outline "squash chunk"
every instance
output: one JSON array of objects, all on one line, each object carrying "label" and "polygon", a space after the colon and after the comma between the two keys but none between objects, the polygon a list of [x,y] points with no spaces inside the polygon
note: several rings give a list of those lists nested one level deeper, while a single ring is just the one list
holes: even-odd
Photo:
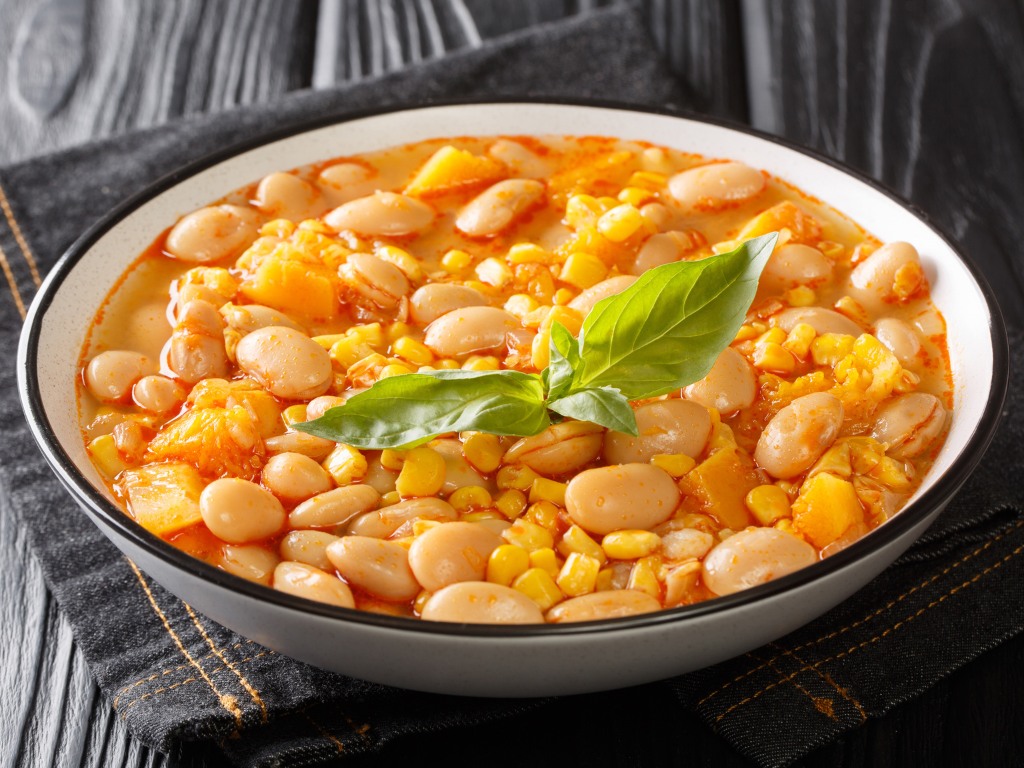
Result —
[{"label": "squash chunk", "polygon": [[742,229],[734,241],[738,244],[746,240],[774,231],[789,229],[790,237],[788,242],[815,245],[822,239],[822,229],[820,223],[814,218],[789,201],[784,201],[768,209],[751,219]]},{"label": "squash chunk", "polygon": [[119,485],[128,502],[128,506],[131,516],[152,534],[165,536],[201,521],[199,500],[204,484],[197,470],[188,464],[173,462],[147,465],[136,469],[128,469],[122,475]]},{"label": "squash chunk", "polygon": [[286,313],[308,318],[325,319],[332,317],[337,309],[337,300],[334,286],[322,268],[310,264],[289,260],[272,255],[263,259],[250,278],[241,285],[241,292],[253,302],[272,307]]},{"label": "squash chunk", "polygon": [[802,486],[798,497],[792,505],[792,515],[794,527],[817,547],[822,548],[839,538],[850,526],[863,521],[863,510],[852,483],[827,472],[821,472],[808,479]]},{"label": "squash chunk", "polygon": [[735,449],[725,448],[714,453],[688,473],[679,483],[683,491],[699,500],[705,512],[714,516],[726,527],[739,531],[753,522],[744,501],[747,494],[754,488],[763,484],[764,480],[749,457]]},{"label": "squash chunk", "polygon": [[263,462],[264,449],[258,428],[249,412],[242,405],[230,407],[194,408],[168,423],[150,443],[145,458],[147,462],[174,460],[187,462],[197,467],[203,475],[216,477],[231,476],[253,479]]},{"label": "squash chunk", "polygon": [[488,157],[477,156],[465,150],[460,150],[450,146],[445,146],[435,152],[420,169],[403,192],[408,195],[426,196],[437,195],[457,189],[478,186],[505,178],[507,172],[504,165]]}]

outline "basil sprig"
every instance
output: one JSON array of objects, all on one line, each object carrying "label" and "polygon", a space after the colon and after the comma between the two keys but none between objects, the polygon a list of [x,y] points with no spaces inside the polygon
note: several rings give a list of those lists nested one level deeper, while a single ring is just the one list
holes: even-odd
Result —
[{"label": "basil sprig", "polygon": [[757,289],[757,282],[778,238],[776,232],[746,241],[732,251],[697,261],[673,262],[645,272],[626,290],[598,302],[584,321],[578,340],[557,322],[551,329],[549,366],[539,375],[509,370],[495,371],[442,370],[386,378],[312,421],[294,425],[303,432],[366,449],[413,447],[444,433],[473,430],[500,435],[527,436],[537,434],[562,417],[588,421],[635,436],[638,428],[630,401],[666,394],[703,378],[742,325]]}]

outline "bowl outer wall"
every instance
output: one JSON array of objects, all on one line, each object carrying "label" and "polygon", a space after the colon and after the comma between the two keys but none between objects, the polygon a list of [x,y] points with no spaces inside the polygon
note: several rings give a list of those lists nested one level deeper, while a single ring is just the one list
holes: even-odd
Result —
[{"label": "bowl outer wall", "polygon": [[[20,383],[35,436],[62,479],[102,528],[164,585],[221,622],[293,656],[362,677],[384,679],[318,652],[311,639],[329,634],[328,651],[374,629],[397,631],[401,648],[426,642],[424,635],[460,646],[478,645],[482,654],[500,644],[539,649],[541,638],[571,637],[581,645],[614,648],[617,668],[629,667],[612,635],[635,629],[676,638],[655,677],[681,670],[678,655],[699,659],[683,666],[693,668],[760,644],[814,617],[858,588],[909,545],[963,480],[988,441],[1006,382],[1005,343],[998,314],[990,316],[984,288],[939,234],[923,220],[866,181],[771,139],[711,123],[651,113],[558,104],[447,105],[351,120],[248,150],[193,174],[191,167],[160,183],[83,238],[53,272],[33,306],[19,353],[23,365],[31,358],[40,366],[30,377],[20,365]],[[437,135],[531,133],[614,134],[747,161],[782,177],[847,214],[884,239],[906,238],[921,246],[936,300],[951,321],[949,338],[958,398],[949,440],[937,466],[942,470],[918,494],[922,501],[844,552],[802,572],[743,594],[633,620],[523,630],[449,626],[410,627],[408,622],[316,605],[251,585],[184,556],[145,532],[100,497],[98,478],[86,459],[68,386],[89,319],[116,275],[175,217],[266,173],[341,154],[350,154]],[[687,632],[708,633],[708,621],[727,628],[711,646],[719,651],[715,659],[688,649]],[[787,598],[773,607],[768,625],[737,624],[735,616],[756,614],[751,605],[763,597]],[[312,612],[328,620],[304,637],[297,627],[280,626]],[[390,683],[455,692],[399,674],[398,679],[384,671]],[[580,673],[569,665],[537,673],[569,680]],[[525,669],[510,669],[507,684],[521,687]],[[610,684],[593,685],[588,676],[588,689],[640,681],[618,674]],[[256,622],[256,632],[245,618],[268,610],[275,615]],[[76,463],[90,477],[91,487],[68,467]],[[490,695],[513,695],[494,680]],[[451,658],[465,668],[465,647]],[[812,598],[796,586],[815,583]],[[273,625],[281,627],[281,636],[264,636]],[[246,603],[245,611],[233,611],[232,600]],[[990,348],[976,342],[986,336],[995,340]],[[208,597],[222,591],[232,599]],[[454,685],[445,675],[437,684]],[[824,576],[842,572],[841,580]]]}]

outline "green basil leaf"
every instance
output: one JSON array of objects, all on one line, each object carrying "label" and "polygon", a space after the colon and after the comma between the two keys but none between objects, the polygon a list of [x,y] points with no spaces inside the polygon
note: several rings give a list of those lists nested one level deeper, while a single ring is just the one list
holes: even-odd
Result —
[{"label": "green basil leaf", "polygon": [[575,372],[579,366],[580,358],[578,342],[561,323],[556,322],[551,326],[549,348],[550,354],[549,365],[544,370],[543,374],[549,400],[557,399],[569,393]]},{"label": "green basil leaf", "polygon": [[746,241],[732,251],[697,261],[669,263],[643,273],[632,286],[597,303],[585,320],[579,338],[580,360],[572,388],[618,387],[626,398],[633,400],[665,394],[705,377],[722,350],[733,340],[756,293],[758,280],[778,238],[776,232]]},{"label": "green basil leaf", "polygon": [[578,420],[592,422],[613,430],[637,436],[638,430],[634,412],[629,401],[615,388],[611,387],[576,389],[566,396],[548,402],[548,408],[556,413]]},{"label": "green basil leaf", "polygon": [[424,374],[409,374],[387,378],[377,382],[368,390],[352,397],[341,406],[330,409],[318,419],[294,425],[300,431],[366,449],[413,447],[441,434],[466,430],[477,430],[499,435],[531,436],[542,431],[550,424],[540,376],[510,370],[494,371],[443,370]]}]

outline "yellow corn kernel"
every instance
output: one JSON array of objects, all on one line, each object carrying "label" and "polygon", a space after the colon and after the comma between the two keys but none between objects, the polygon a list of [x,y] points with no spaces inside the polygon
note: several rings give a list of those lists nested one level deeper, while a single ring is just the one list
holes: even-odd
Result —
[{"label": "yellow corn kernel", "polygon": [[787,290],[784,295],[787,302],[793,307],[805,307],[813,305],[816,299],[815,291],[809,287],[801,285]]},{"label": "yellow corn kernel", "polygon": [[556,578],[560,570],[562,564],[553,548],[540,548],[529,553],[529,557],[530,567],[540,568],[548,573],[552,578]]},{"label": "yellow corn kernel", "polygon": [[780,344],[773,342],[759,343],[755,348],[752,362],[758,369],[780,373],[790,373],[795,369],[796,361],[792,353]]},{"label": "yellow corn kernel", "polygon": [[637,232],[644,223],[643,217],[638,209],[633,205],[626,203],[615,207],[603,214],[598,221],[598,231],[612,242],[623,242]]},{"label": "yellow corn kernel", "polygon": [[499,370],[500,366],[500,362],[498,358],[493,356],[488,356],[472,355],[466,360],[462,366],[462,370],[483,371],[492,371]]},{"label": "yellow corn kernel", "polygon": [[650,558],[644,558],[637,561],[632,567],[626,588],[645,592],[656,599],[661,600],[661,586],[657,576],[657,570]]},{"label": "yellow corn kernel", "polygon": [[863,510],[853,485],[849,482],[823,471],[805,481],[797,498],[792,504],[792,518],[795,528],[814,545],[820,548],[832,543],[854,524],[863,521]]},{"label": "yellow corn kernel", "polygon": [[648,170],[638,171],[633,173],[627,183],[629,186],[640,187],[652,191],[657,191],[662,188],[667,184],[668,179],[666,175]]},{"label": "yellow corn kernel", "polygon": [[845,255],[845,247],[841,244],[833,241],[823,240],[816,244],[816,248],[824,255],[831,260],[835,261],[839,261],[843,259]]},{"label": "yellow corn kernel", "polygon": [[401,495],[396,491],[390,491],[383,494],[382,493],[380,505],[383,507],[399,503],[401,500]]},{"label": "yellow corn kernel", "polygon": [[550,331],[541,331],[533,338],[531,348],[531,365],[538,370],[542,370],[547,367],[550,361]]},{"label": "yellow corn kernel", "polygon": [[793,535],[799,538],[804,538],[798,530],[795,527],[792,519],[787,517],[779,520],[771,527]]},{"label": "yellow corn kernel", "polygon": [[491,473],[497,469],[504,454],[504,450],[496,436],[480,432],[469,435],[463,442],[462,449],[465,459],[477,470],[484,473]]},{"label": "yellow corn kernel", "polygon": [[392,449],[385,449],[381,452],[380,461],[382,466],[387,469],[394,471],[400,471],[403,466],[405,458],[405,452]]},{"label": "yellow corn kernel", "polygon": [[423,445],[407,452],[399,476],[396,480],[396,489],[403,498],[429,496],[437,494],[443,485],[445,479],[446,465],[443,457],[436,451]]},{"label": "yellow corn kernel", "polygon": [[511,520],[516,518],[524,512],[527,507],[527,499],[525,494],[521,491],[513,489],[508,489],[500,493],[494,503],[496,508],[507,518]]},{"label": "yellow corn kernel", "polygon": [[811,344],[816,336],[816,332],[811,325],[804,323],[798,323],[792,329],[783,343],[782,346],[799,358],[803,359],[807,357]]},{"label": "yellow corn kernel", "polygon": [[610,568],[603,568],[598,574],[595,585],[595,592],[608,591],[615,588],[614,585],[615,571]]},{"label": "yellow corn kernel", "polygon": [[378,380],[381,380],[395,376],[404,375],[413,373],[412,369],[404,365],[398,364],[389,364],[382,368],[378,376]]},{"label": "yellow corn kernel", "polygon": [[346,333],[372,346],[377,347],[382,346],[384,339],[383,326],[379,323],[368,323],[350,328]]},{"label": "yellow corn kernel", "polygon": [[346,338],[346,334],[326,334],[312,337],[312,340],[320,346],[329,351],[334,344],[343,339]]},{"label": "yellow corn kernel", "polygon": [[393,265],[403,272],[411,281],[418,282],[424,279],[425,275],[418,259],[403,249],[390,245],[381,245],[375,251],[375,256]]},{"label": "yellow corn kernel", "polygon": [[414,537],[420,536],[425,532],[442,524],[442,522],[434,520],[427,520],[417,519],[413,521],[412,528],[412,533]]},{"label": "yellow corn kernel", "polygon": [[893,286],[893,291],[900,300],[906,300],[914,296],[926,283],[926,278],[920,264],[909,262],[900,266],[894,273]]},{"label": "yellow corn kernel", "polygon": [[568,304],[578,295],[573,291],[565,287],[557,289],[553,297],[553,303],[558,306],[563,306]]},{"label": "yellow corn kernel", "polygon": [[281,420],[287,428],[293,424],[303,422],[307,420],[306,415],[306,404],[294,404],[284,409],[281,413]]},{"label": "yellow corn kernel", "polygon": [[444,270],[452,274],[457,273],[469,267],[472,262],[472,256],[468,253],[462,250],[456,249],[451,249],[441,258],[441,265]]},{"label": "yellow corn kernel", "polygon": [[121,472],[126,469],[126,465],[119,455],[113,435],[108,434],[95,437],[88,445],[88,451],[93,462],[106,478],[112,480]]},{"label": "yellow corn kernel", "polygon": [[553,548],[554,541],[551,532],[545,528],[530,521],[519,518],[514,521],[510,527],[503,531],[501,535],[508,543],[517,545],[529,551],[545,548]]},{"label": "yellow corn kernel", "polygon": [[496,481],[499,489],[515,489],[521,491],[527,491],[532,487],[533,481],[540,476],[531,469],[522,465],[507,465],[500,468],[496,477]]},{"label": "yellow corn kernel", "polygon": [[786,332],[780,327],[773,327],[762,332],[756,341],[760,345],[771,343],[782,344],[787,337]]},{"label": "yellow corn kernel", "polygon": [[518,264],[535,263],[545,264],[550,263],[553,259],[552,253],[538,245],[530,243],[517,243],[510,247],[507,254],[507,258],[509,263],[514,265]]},{"label": "yellow corn kernel", "polygon": [[433,594],[423,589],[414,599],[413,606],[414,611],[417,616],[421,614],[426,603]]},{"label": "yellow corn kernel", "polygon": [[365,342],[353,336],[346,335],[331,346],[329,355],[333,361],[346,370],[360,360],[374,354],[374,348]]},{"label": "yellow corn kernel", "polygon": [[439,369],[458,369],[461,367],[458,361],[451,359],[442,359],[436,362],[436,364]]},{"label": "yellow corn kernel", "polygon": [[503,261],[495,257],[488,257],[478,264],[475,270],[475,274],[480,281],[488,285],[500,288],[510,282],[513,278],[513,273],[507,264]]},{"label": "yellow corn kernel", "polygon": [[627,186],[618,193],[617,198],[620,202],[627,204],[639,209],[640,207],[656,198],[656,194],[649,190],[639,187],[631,186]]},{"label": "yellow corn kernel", "polygon": [[527,294],[514,294],[507,299],[503,307],[508,312],[521,320],[539,307],[539,303],[531,296]]},{"label": "yellow corn kernel", "polygon": [[485,509],[491,507],[492,503],[492,498],[490,493],[484,487],[471,485],[462,487],[452,492],[447,499],[448,503],[459,512],[465,512],[475,509]]},{"label": "yellow corn kernel", "polygon": [[462,514],[460,520],[464,522],[476,522],[486,520],[503,520],[502,516],[496,511],[488,509],[469,512]]},{"label": "yellow corn kernel", "polygon": [[524,315],[521,319],[522,324],[528,328],[535,328],[539,329],[553,308],[551,305],[538,305],[535,309]]},{"label": "yellow corn kernel", "polygon": [[573,551],[568,557],[562,567],[556,579],[557,585],[564,594],[570,597],[575,597],[595,592],[597,578],[601,565],[597,559]]},{"label": "yellow corn kernel", "polygon": [[565,327],[573,336],[577,335],[581,329],[584,318],[580,312],[567,306],[553,306],[539,326],[540,331],[548,331],[555,322],[559,323]]},{"label": "yellow corn kernel", "polygon": [[529,597],[536,602],[542,611],[546,611],[564,599],[563,594],[551,575],[541,568],[530,568],[515,579],[512,584],[513,588]]},{"label": "yellow corn kernel", "polygon": [[590,287],[605,279],[608,271],[606,265],[597,256],[584,252],[575,252],[568,257],[564,264],[559,276],[562,281],[570,284],[582,290]]},{"label": "yellow corn kernel", "polygon": [[331,475],[337,485],[341,486],[349,484],[364,477],[367,471],[367,461],[363,454],[356,448],[346,444],[338,443],[322,463],[323,468]]},{"label": "yellow corn kernel", "polygon": [[608,558],[619,560],[632,560],[645,557],[656,551],[661,545],[661,539],[657,534],[644,530],[634,529],[616,531],[605,535],[601,543],[602,548]]},{"label": "yellow corn kernel", "polygon": [[833,366],[845,357],[851,354],[856,340],[854,336],[842,334],[826,333],[818,336],[812,341],[810,349],[812,358],[817,366]]},{"label": "yellow corn kernel", "polygon": [[538,477],[533,483],[530,490],[529,498],[531,503],[546,501],[556,505],[564,507],[565,503],[566,484],[542,477]]},{"label": "yellow corn kernel", "polygon": [[734,341],[738,342],[751,340],[756,338],[761,332],[753,326],[745,324],[741,326],[736,335]]},{"label": "yellow corn kernel", "polygon": [[577,525],[572,525],[563,535],[558,544],[558,551],[566,557],[574,551],[596,559],[599,563],[604,564],[607,559],[604,551],[599,544]]},{"label": "yellow corn kernel", "polygon": [[264,224],[259,230],[260,235],[266,237],[276,237],[284,239],[290,236],[296,229],[296,225],[291,221],[287,219],[274,219]]},{"label": "yellow corn kernel", "polygon": [[855,299],[849,296],[843,296],[835,302],[834,309],[859,324],[866,326],[871,324],[871,319],[862,304]]},{"label": "yellow corn kernel", "polygon": [[777,486],[769,484],[753,488],[747,495],[744,500],[747,508],[762,526],[770,526],[780,519],[790,516],[791,512],[789,499],[785,491]]},{"label": "yellow corn kernel", "polygon": [[566,206],[565,221],[567,225],[575,229],[594,223],[605,210],[599,201],[590,195],[578,194],[569,198]]},{"label": "yellow corn kernel", "polygon": [[490,555],[487,563],[486,576],[486,581],[507,586],[511,586],[513,582],[530,568],[530,559],[529,554],[526,550],[514,545],[505,544],[497,547]]},{"label": "yellow corn kernel", "polygon": [[659,454],[652,457],[651,463],[665,471],[673,477],[677,479],[685,475],[696,466],[696,461],[690,456],[683,454]]},{"label": "yellow corn kernel", "polygon": [[532,504],[527,508],[524,518],[549,530],[554,530],[558,524],[560,508],[551,502],[545,501],[540,501]]},{"label": "yellow corn kernel", "polygon": [[418,365],[428,365],[433,361],[434,357],[433,353],[423,344],[419,341],[409,336],[402,336],[396,340],[392,347],[393,353],[411,363]]}]

